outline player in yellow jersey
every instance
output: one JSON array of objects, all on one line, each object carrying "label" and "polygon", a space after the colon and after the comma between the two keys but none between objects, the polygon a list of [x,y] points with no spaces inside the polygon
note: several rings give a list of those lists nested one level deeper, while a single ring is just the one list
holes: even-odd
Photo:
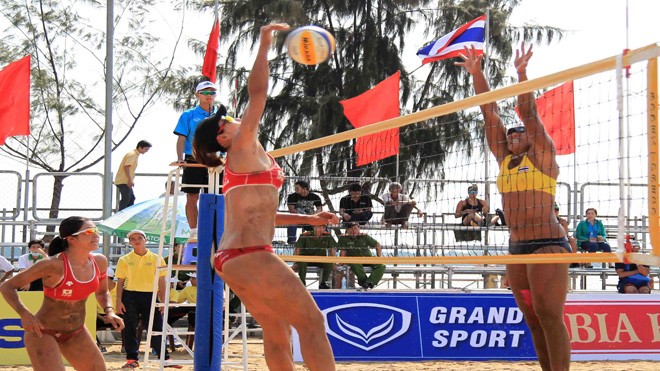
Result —
[{"label": "player in yellow jersey", "polygon": [[[485,122],[486,136],[490,150],[495,156],[501,169],[496,183],[502,195],[503,209],[510,232],[509,253],[514,254],[561,253],[572,251],[565,232],[553,211],[555,202],[556,182],[559,172],[554,145],[537,114],[535,100],[531,92],[518,95],[518,108],[524,125],[506,129],[495,102],[480,106]],[[534,345],[542,370],[568,370],[570,366],[570,341],[564,321],[564,307],[568,282],[568,264],[507,264],[508,279],[517,304],[524,314],[526,322],[532,333]],[[464,61],[455,64],[464,68],[472,75],[475,92],[479,94],[489,91],[489,86],[481,69],[482,57],[474,48],[465,48],[465,54],[461,56]],[[532,55],[531,47],[526,50],[524,44],[516,52],[515,65],[520,82],[527,80],[526,67]]]}]

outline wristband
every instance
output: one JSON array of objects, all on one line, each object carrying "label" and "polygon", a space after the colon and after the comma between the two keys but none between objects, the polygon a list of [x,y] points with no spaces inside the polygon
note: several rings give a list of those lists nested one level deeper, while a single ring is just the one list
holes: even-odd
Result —
[{"label": "wristband", "polygon": [[104,308],[104,312],[108,311],[106,310],[110,308],[111,309],[114,311],[115,308],[112,306],[108,306]]}]

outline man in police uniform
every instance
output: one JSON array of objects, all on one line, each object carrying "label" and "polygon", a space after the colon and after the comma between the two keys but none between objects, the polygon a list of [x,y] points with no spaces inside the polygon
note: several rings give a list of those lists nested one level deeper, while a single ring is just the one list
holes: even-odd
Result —
[{"label": "man in police uniform", "polygon": [[[330,233],[326,229],[325,225],[315,226],[313,232],[307,231],[303,233],[295,244],[294,255],[317,256],[336,256],[336,249],[337,243]],[[312,263],[298,262],[294,264],[298,270],[298,274],[303,284],[306,284],[306,280],[307,266],[309,265],[322,267],[322,272],[319,284],[319,289],[329,289],[328,280],[333,269],[333,264],[329,263]]]},{"label": "man in police uniform", "polygon": [[[360,228],[358,223],[349,223],[345,234],[339,237],[337,244],[341,252],[341,256],[350,256],[372,257],[371,248],[375,248],[377,257],[382,257],[382,251],[380,243],[369,235],[360,233]],[[377,285],[384,273],[386,267],[382,264],[366,264],[372,267],[371,275],[367,276],[364,270],[365,265],[359,264],[349,264],[351,270],[357,278],[360,286],[365,289],[370,289]]]},{"label": "man in police uniform", "polygon": [[[146,248],[146,234],[140,230],[134,230],[126,234],[134,250],[120,258],[117,264],[115,275],[118,279],[117,286],[116,313],[123,316],[125,326],[122,332],[123,345],[126,351],[127,362],[122,368],[139,368],[138,357],[140,340],[137,331],[140,320],[147,325],[149,321],[154,280],[158,273],[158,292],[159,300],[163,302],[166,286],[165,278],[166,274],[165,269],[157,272],[156,267],[165,265],[164,259]],[[161,311],[155,311],[153,322],[153,331],[162,331],[162,318]],[[158,353],[160,349],[161,335],[151,337],[151,346]],[[169,359],[169,354],[166,354],[165,359]]]}]

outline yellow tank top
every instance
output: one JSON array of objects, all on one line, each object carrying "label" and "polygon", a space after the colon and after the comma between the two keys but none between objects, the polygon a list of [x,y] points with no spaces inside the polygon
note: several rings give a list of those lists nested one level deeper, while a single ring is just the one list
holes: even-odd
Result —
[{"label": "yellow tank top", "polygon": [[548,193],[554,196],[556,193],[556,180],[545,174],[535,167],[525,154],[520,164],[516,167],[509,169],[509,164],[511,160],[511,155],[507,155],[501,165],[500,172],[496,184],[501,194],[529,190],[536,190]]}]

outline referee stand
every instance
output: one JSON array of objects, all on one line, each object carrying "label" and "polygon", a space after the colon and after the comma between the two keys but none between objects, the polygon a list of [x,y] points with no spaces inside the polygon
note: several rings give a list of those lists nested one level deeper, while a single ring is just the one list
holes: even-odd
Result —
[{"label": "referee stand", "polygon": [[[197,271],[197,303],[185,304],[169,303],[171,285],[166,286],[164,303],[157,302],[157,280],[154,285],[143,368],[162,370],[166,367],[189,365],[194,365],[194,370],[221,370],[221,366],[247,370],[247,331],[245,306],[241,305],[241,324],[230,332],[229,325],[229,290],[225,288],[225,284],[216,273],[211,263],[211,259],[224,231],[224,196],[220,195],[220,186],[219,181],[222,168],[210,168],[209,173],[209,193],[199,195],[198,241],[190,240],[186,247],[187,251],[180,255],[196,256],[196,264],[189,264],[186,258],[182,264],[174,264],[173,257],[175,242],[173,237],[176,229],[176,213],[172,212],[169,230],[167,228],[167,218],[163,218],[158,255],[163,256],[165,244],[168,244],[169,256],[166,266],[157,267],[158,270],[166,270],[166,277],[171,277],[173,271],[184,270]],[[169,307],[186,306],[196,307],[195,331],[179,331],[168,324]],[[186,164],[172,163],[176,168],[169,172],[163,211],[165,215],[169,215],[169,198],[172,194],[172,209],[177,210],[178,192],[171,193],[172,182],[177,190],[181,187],[198,185],[181,184],[181,168],[186,167],[205,167],[199,164]],[[170,334],[181,342],[191,359],[173,359],[165,360],[165,351]],[[244,352],[240,361],[230,360],[226,347],[240,333]],[[151,353],[148,345],[153,335],[161,335],[160,359],[150,359]],[[153,317],[157,309],[163,312],[163,332],[152,331]],[[194,334],[195,338],[194,350],[190,349],[180,337]],[[197,248],[193,249],[196,242]]]}]

